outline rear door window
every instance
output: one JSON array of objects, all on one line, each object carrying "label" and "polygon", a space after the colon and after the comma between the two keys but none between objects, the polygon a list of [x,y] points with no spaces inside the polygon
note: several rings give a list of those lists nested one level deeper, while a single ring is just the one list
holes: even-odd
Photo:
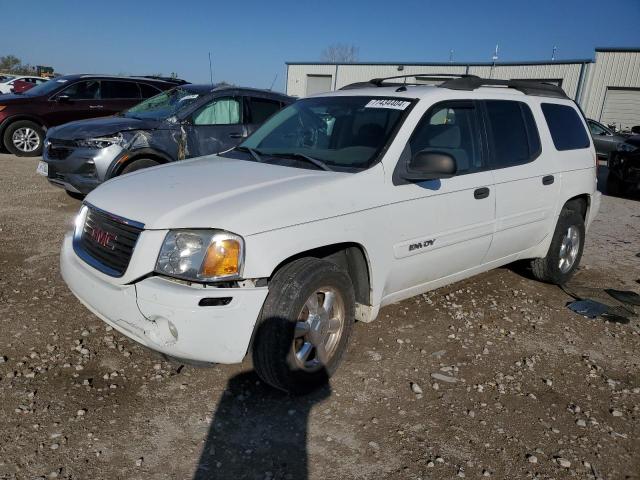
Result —
[{"label": "rear door window", "polygon": [[539,134],[530,108],[523,102],[499,100],[489,100],[485,102],[488,123],[488,133],[490,140],[492,168],[503,168],[525,164],[533,160],[539,155],[541,148]]},{"label": "rear door window", "polygon": [[135,82],[121,81],[103,80],[101,90],[103,100],[104,99],[140,99],[140,93],[137,85]]},{"label": "rear door window", "polygon": [[155,87],[148,84],[142,83],[139,84],[142,98],[145,99],[152,97],[160,93],[160,90]]},{"label": "rear door window", "polygon": [[267,99],[253,97],[249,97],[249,104],[251,115],[251,123],[260,124],[262,123],[281,108],[279,102]]},{"label": "rear door window", "polygon": [[590,146],[590,142],[589,137],[577,111],[573,108],[569,106],[557,104],[543,103],[541,107],[550,131],[553,142],[557,150],[562,151],[587,148]]}]

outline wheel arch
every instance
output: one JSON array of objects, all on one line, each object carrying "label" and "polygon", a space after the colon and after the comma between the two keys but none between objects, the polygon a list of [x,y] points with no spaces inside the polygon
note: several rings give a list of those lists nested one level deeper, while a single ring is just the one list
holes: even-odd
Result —
[{"label": "wheel arch", "polygon": [[563,206],[563,209],[568,209],[579,213],[586,222],[588,218],[589,210],[591,206],[591,196],[587,193],[583,194],[577,195],[567,200]]},{"label": "wheel arch", "polygon": [[137,160],[144,158],[156,161],[160,164],[165,164],[174,161],[169,155],[151,148],[144,148],[142,149],[138,149],[131,152],[127,151],[122,153],[110,166],[107,172],[106,178],[109,179],[118,176],[126,166]]},{"label": "wheel arch", "polygon": [[322,259],[329,261],[341,267],[347,272],[353,283],[355,294],[356,302],[368,306],[372,305],[371,294],[371,274],[370,261],[365,248],[361,244],[354,242],[341,242],[322,246],[299,252],[284,259],[274,268],[269,278],[271,279],[278,271],[288,264],[297,259],[307,257]]},{"label": "wheel arch", "polygon": [[2,138],[7,128],[12,124],[18,121],[29,121],[33,122],[37,124],[46,132],[49,127],[43,123],[41,119],[35,116],[28,114],[17,114],[6,118],[0,125],[0,138]]}]

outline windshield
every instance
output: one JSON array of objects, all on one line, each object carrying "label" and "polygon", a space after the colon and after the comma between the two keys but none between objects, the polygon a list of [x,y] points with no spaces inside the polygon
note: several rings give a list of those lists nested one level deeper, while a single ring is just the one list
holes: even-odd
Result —
[{"label": "windshield", "polygon": [[40,84],[22,93],[23,95],[34,96],[47,95],[55,91],[64,86],[69,84],[67,79],[60,78],[58,79],[53,79]]},{"label": "windshield", "polygon": [[408,99],[355,96],[335,96],[302,99],[282,110],[271,118],[241,145],[259,152],[264,158],[271,155],[284,156],[296,156],[304,155],[320,161],[333,169],[364,169],[371,166],[390,139],[412,102]]},{"label": "windshield", "polygon": [[183,88],[178,87],[173,89],[159,94],[144,101],[125,111],[122,115],[129,118],[163,120],[175,115],[178,111],[194,102],[199,96],[199,95]]}]

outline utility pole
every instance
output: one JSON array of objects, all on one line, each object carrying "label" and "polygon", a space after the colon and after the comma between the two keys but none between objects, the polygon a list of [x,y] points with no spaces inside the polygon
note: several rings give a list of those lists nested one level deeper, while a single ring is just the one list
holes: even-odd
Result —
[{"label": "utility pole", "polygon": [[211,57],[211,53],[209,51],[208,55],[209,61],[210,79],[211,86],[213,89],[213,74]]},{"label": "utility pole", "polygon": [[551,60],[552,62],[555,61],[556,58],[557,46],[554,46],[553,48]]},{"label": "utility pole", "polygon": [[453,63],[454,59],[454,51],[452,48],[449,53],[449,63]]},{"label": "utility pole", "polygon": [[490,74],[489,78],[492,78],[494,68],[495,68],[497,60],[498,60],[499,45],[497,42],[495,49],[494,54],[492,57],[492,65],[490,69]]}]

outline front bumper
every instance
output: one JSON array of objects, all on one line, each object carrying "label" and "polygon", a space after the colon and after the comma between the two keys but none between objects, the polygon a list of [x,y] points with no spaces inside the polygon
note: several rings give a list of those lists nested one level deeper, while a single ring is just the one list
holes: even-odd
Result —
[{"label": "front bumper", "polygon": [[48,165],[48,179],[50,183],[75,193],[87,194],[101,184],[105,179],[107,171],[112,162],[119,156],[123,149],[116,145],[101,149],[83,148],[70,145],[48,144],[43,151],[43,159]]},{"label": "front bumper", "polygon": [[[160,277],[148,277],[134,283],[122,285],[111,283],[105,276],[82,261],[75,253],[72,246],[72,237],[69,233],[64,240],[61,255],[61,271],[63,278],[73,293],[90,311],[120,332],[147,347],[170,356],[190,360],[217,363],[240,363],[246,355],[257,319],[268,292],[267,287],[253,288],[221,288],[182,284]],[[198,306],[202,298],[232,298],[228,305],[212,306]]]}]

